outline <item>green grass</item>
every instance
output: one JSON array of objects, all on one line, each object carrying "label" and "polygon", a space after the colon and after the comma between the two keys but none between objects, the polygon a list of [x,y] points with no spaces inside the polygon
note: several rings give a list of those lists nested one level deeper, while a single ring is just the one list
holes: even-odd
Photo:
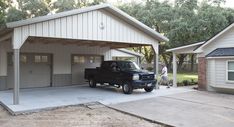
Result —
[{"label": "green grass", "polygon": [[[191,81],[192,80],[195,82],[199,81],[198,80],[198,74],[197,73],[185,72],[178,72],[177,75],[177,82],[181,83],[182,82],[185,80]],[[168,73],[169,80],[172,80],[173,78],[173,74],[172,73]]]}]

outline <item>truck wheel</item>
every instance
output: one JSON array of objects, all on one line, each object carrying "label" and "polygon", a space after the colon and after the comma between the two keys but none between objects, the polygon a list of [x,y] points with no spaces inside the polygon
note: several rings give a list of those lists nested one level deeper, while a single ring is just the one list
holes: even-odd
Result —
[{"label": "truck wheel", "polygon": [[144,88],[146,92],[152,92],[154,88],[155,87],[148,87]]},{"label": "truck wheel", "polygon": [[131,94],[133,92],[133,88],[131,84],[128,82],[127,82],[123,84],[122,89],[124,94]]},{"label": "truck wheel", "polygon": [[96,81],[94,79],[90,79],[89,81],[89,85],[91,88],[95,88],[96,86]]}]

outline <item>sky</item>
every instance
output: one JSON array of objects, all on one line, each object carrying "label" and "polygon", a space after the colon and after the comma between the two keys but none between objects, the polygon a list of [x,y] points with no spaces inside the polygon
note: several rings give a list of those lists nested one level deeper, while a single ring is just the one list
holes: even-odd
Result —
[{"label": "sky", "polygon": [[[108,0],[108,2],[116,4],[119,3],[123,2],[122,3],[132,2],[130,1],[139,2],[143,1],[141,0]],[[221,6],[225,7],[229,7],[234,9],[234,0],[226,0],[226,3],[223,5]],[[168,0],[172,2],[175,0]],[[162,1],[164,0],[159,0]],[[203,0],[198,0],[201,1]]]}]

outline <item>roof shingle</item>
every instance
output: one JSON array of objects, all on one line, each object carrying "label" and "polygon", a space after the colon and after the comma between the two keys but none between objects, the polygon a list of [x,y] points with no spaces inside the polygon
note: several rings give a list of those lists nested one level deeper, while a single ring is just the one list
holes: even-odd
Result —
[{"label": "roof shingle", "polygon": [[229,56],[234,56],[234,47],[229,47],[231,48],[218,48],[213,51],[207,55],[205,56],[208,57],[214,57]]}]

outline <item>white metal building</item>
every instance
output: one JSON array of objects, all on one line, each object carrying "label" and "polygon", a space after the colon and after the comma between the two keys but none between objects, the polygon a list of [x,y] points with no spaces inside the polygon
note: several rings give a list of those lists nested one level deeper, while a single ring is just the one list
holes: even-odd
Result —
[{"label": "white metal building", "polygon": [[14,89],[14,104],[19,104],[19,88],[48,87],[84,84],[83,74],[84,68],[98,66],[102,60],[111,60],[111,49],[144,46],[152,46],[155,52],[155,71],[157,74],[158,50],[158,45],[160,41],[168,41],[168,39],[162,35],[133,18],[119,9],[108,4],[103,4],[65,12],[52,15],[44,16],[20,21],[8,23],[6,28],[0,30],[0,90]]}]

